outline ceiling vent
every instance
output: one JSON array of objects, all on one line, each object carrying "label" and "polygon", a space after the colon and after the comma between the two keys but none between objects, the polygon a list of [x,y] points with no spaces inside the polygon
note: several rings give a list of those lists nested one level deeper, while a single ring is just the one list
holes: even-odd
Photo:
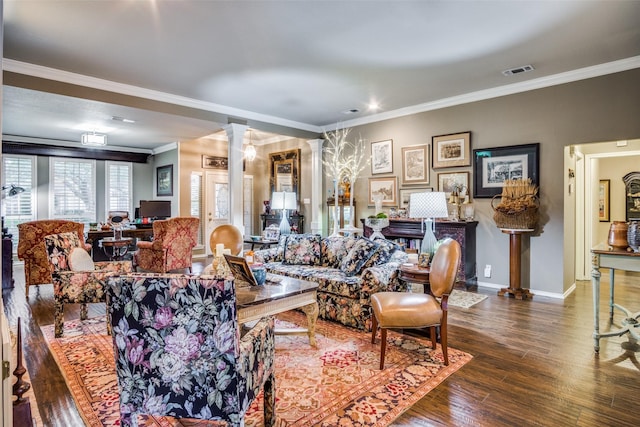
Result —
[{"label": "ceiling vent", "polygon": [[518,67],[502,71],[502,75],[509,76],[519,74],[532,71],[535,69],[532,65],[526,65],[524,66]]},{"label": "ceiling vent", "polygon": [[93,146],[102,146],[106,145],[107,141],[107,135],[103,134],[99,134],[94,132],[90,133],[85,133],[81,135],[81,141],[82,145]]},{"label": "ceiling vent", "polygon": [[357,108],[351,108],[353,109],[349,109],[342,112],[342,114],[348,115],[353,114],[359,113],[361,111]]}]

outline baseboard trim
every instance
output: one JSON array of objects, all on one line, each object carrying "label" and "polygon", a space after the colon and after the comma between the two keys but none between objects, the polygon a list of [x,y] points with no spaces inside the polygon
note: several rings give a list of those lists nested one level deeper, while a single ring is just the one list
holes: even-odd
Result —
[{"label": "baseboard trim", "polygon": [[[540,296],[552,298],[557,299],[564,299],[574,291],[576,287],[575,282],[567,291],[562,294],[553,292],[543,291],[545,290],[530,289],[530,292],[534,294],[534,296]],[[500,290],[500,289],[508,287],[508,285],[503,285],[492,283],[478,281],[478,287]]]}]

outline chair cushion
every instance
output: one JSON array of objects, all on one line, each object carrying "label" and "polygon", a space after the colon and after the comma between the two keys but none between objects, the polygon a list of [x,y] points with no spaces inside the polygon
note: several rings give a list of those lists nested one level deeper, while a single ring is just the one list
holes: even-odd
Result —
[{"label": "chair cushion", "polygon": [[437,300],[430,295],[425,294],[401,292],[382,292],[371,295],[371,306],[378,322],[378,325],[383,328],[423,328],[429,326],[441,324],[443,310]]},{"label": "chair cushion", "polygon": [[95,265],[91,257],[88,252],[84,249],[79,247],[72,250],[69,256],[69,266],[72,271],[95,271]]},{"label": "chair cushion", "polygon": [[283,264],[292,265],[320,265],[320,244],[321,238],[319,235],[311,234],[292,234],[287,236],[286,242],[284,248]]},{"label": "chair cushion", "polygon": [[343,259],[340,266],[341,271],[350,276],[356,275],[360,273],[363,267],[379,248],[379,244],[368,239],[364,238],[360,238],[356,242],[347,255]]},{"label": "chair cushion", "polygon": [[45,245],[51,268],[55,271],[69,271],[69,255],[74,248],[82,247],[78,234],[74,232],[67,232],[63,233],[48,235],[44,237]]}]

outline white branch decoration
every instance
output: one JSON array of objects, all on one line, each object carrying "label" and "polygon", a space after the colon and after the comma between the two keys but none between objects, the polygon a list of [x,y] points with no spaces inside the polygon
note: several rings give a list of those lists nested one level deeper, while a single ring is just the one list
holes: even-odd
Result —
[{"label": "white branch decoration", "polygon": [[354,221],[354,217],[352,207],[353,206],[354,190],[355,183],[361,171],[369,165],[371,159],[365,155],[365,141],[361,137],[358,141],[351,143],[347,142],[348,146],[353,150],[351,156],[346,157],[346,166],[343,175],[346,176],[349,181],[350,189],[350,207],[349,228],[355,228],[353,223]]},{"label": "white branch decoration", "polygon": [[324,132],[324,137],[328,144],[323,150],[325,154],[325,159],[323,159],[323,163],[326,168],[329,175],[333,177],[334,185],[334,194],[335,208],[333,213],[334,221],[333,231],[331,236],[336,236],[339,234],[338,213],[338,201],[339,197],[338,190],[338,185],[347,168],[349,160],[344,153],[344,149],[349,146],[346,138],[351,129],[337,129],[332,132]]}]

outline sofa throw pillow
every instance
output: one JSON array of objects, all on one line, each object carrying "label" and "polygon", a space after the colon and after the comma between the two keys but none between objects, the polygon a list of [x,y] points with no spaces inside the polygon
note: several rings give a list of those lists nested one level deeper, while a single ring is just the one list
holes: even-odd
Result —
[{"label": "sofa throw pillow", "polygon": [[340,267],[341,271],[345,273],[348,276],[353,276],[359,274],[366,263],[374,254],[379,248],[378,242],[377,243],[365,238],[360,238],[355,243],[347,255],[342,261]]},{"label": "sofa throw pillow", "polygon": [[323,266],[334,268],[340,268],[341,262],[356,242],[357,238],[350,236],[329,236],[321,240],[321,261]]},{"label": "sofa throw pillow", "polygon": [[321,239],[320,235],[312,234],[290,234],[287,237],[284,247],[284,254],[282,263],[289,265],[320,265],[320,243]]},{"label": "sofa throw pillow", "polygon": [[374,241],[379,245],[379,249],[375,252],[363,266],[362,268],[363,270],[372,266],[388,263],[392,256],[397,250],[401,250],[399,245],[394,242],[384,239],[375,239]]},{"label": "sofa throw pillow", "polygon": [[95,270],[95,265],[90,255],[84,248],[76,247],[71,252],[69,256],[69,266],[72,271],[91,271]]},{"label": "sofa throw pillow", "polygon": [[66,232],[64,233],[54,234],[45,236],[44,239],[45,247],[52,271],[67,271],[70,269],[69,264],[69,255],[74,248],[81,247],[81,243],[77,233],[75,232]]}]

